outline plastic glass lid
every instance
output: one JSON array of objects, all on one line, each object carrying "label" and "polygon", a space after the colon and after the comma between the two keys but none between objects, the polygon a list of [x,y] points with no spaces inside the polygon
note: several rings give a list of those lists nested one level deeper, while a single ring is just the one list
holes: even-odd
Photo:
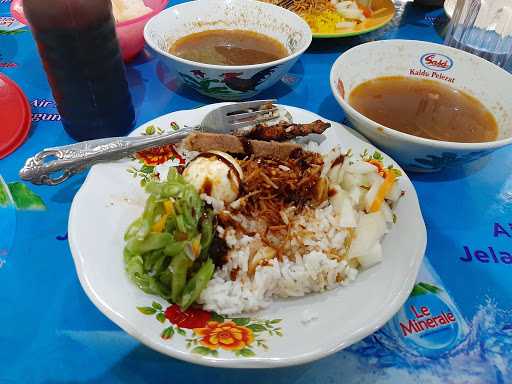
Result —
[{"label": "plastic glass lid", "polygon": [[29,133],[31,121],[31,109],[27,99],[23,92],[16,83],[0,72],[0,119],[1,123],[0,136],[0,159],[5,157],[11,153],[23,143]]}]

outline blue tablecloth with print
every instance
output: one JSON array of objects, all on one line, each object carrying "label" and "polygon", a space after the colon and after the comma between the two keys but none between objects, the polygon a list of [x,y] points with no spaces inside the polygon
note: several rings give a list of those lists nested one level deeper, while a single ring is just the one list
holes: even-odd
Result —
[{"label": "blue tablecloth with print", "polygon": [[[432,355],[408,346],[385,331],[380,331],[345,350],[316,362],[296,367],[268,370],[236,370],[208,368],[178,361],[151,350],[121,330],[101,313],[87,298],[78,281],[67,241],[67,222],[71,202],[85,177],[81,175],[57,187],[36,186],[20,183],[18,172],[25,159],[44,148],[73,142],[63,129],[30,31],[10,17],[8,0],[0,0],[0,70],[18,83],[27,95],[32,107],[32,129],[26,142],[12,154],[0,161],[0,174],[10,190],[21,197],[16,207],[0,209],[0,383],[271,383],[512,383],[512,260],[505,255],[512,253],[512,147],[499,150],[488,158],[465,167],[439,173],[410,175],[418,193],[428,232],[428,242],[425,266],[464,327],[452,349]],[[344,121],[344,115],[331,93],[328,80],[331,66],[337,57],[350,47],[369,40],[402,38],[441,42],[446,19],[441,10],[428,10],[404,1],[396,1],[397,17],[386,28],[362,37],[315,41],[283,80],[260,97],[277,97],[281,103],[308,109],[332,120]],[[127,66],[127,73],[139,124],[171,111],[189,109],[212,102],[181,85],[173,72],[146,50]],[[484,252],[490,257],[474,257],[477,250]]]}]

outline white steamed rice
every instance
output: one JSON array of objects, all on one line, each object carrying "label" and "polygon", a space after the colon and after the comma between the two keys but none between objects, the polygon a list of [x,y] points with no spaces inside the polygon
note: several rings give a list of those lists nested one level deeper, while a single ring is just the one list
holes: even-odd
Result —
[{"label": "white steamed rice", "polygon": [[[379,212],[367,214],[367,209],[382,181],[376,167],[360,160],[344,162],[342,166],[330,167],[340,154],[338,149],[324,155],[325,165],[324,175],[328,177],[331,187],[337,191],[322,207],[308,208],[296,215],[293,208],[281,213],[285,222],[290,222],[287,242],[283,248],[284,255],[278,258],[271,251],[269,257],[263,257],[266,246],[258,235],[250,236],[236,232],[233,228],[217,228],[220,237],[224,238],[229,248],[227,263],[216,270],[213,277],[199,299],[205,309],[226,315],[232,315],[259,310],[270,305],[273,297],[299,297],[310,293],[330,290],[353,281],[359,273],[359,267],[368,268],[382,260],[382,239],[393,219],[392,210],[386,201]],[[232,216],[245,227],[254,229],[257,224],[254,219],[239,216]],[[396,202],[401,194],[397,183],[386,200]]]}]

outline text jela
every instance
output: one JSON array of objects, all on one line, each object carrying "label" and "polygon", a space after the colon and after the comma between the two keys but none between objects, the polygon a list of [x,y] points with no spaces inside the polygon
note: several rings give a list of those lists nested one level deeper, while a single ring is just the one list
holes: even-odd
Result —
[{"label": "text jela", "polygon": [[[476,261],[481,263],[512,264],[512,251],[499,250],[492,246],[488,246],[481,249],[473,249],[466,245],[463,246],[464,252],[464,256],[459,258],[462,262],[469,262]],[[508,223],[508,225],[498,223],[494,223],[493,230],[493,238],[499,238],[512,239],[512,223]]]}]

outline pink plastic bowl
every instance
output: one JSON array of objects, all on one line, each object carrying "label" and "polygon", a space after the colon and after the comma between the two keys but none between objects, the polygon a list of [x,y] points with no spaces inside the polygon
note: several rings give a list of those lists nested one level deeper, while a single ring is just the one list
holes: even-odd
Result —
[{"label": "pink plastic bowl", "polygon": [[167,7],[169,0],[143,0],[146,6],[152,9],[152,11],[140,17],[122,22],[116,24],[116,29],[119,42],[122,52],[124,60],[128,61],[134,58],[144,47],[144,38],[143,31],[146,24],[149,20],[151,18]]},{"label": "pink plastic bowl", "polygon": [[[144,0],[145,5],[153,10],[146,14],[136,18],[121,22],[116,24],[116,30],[124,61],[130,61],[144,48],[144,41],[143,30],[148,20],[166,8],[169,0]],[[11,5],[11,13],[13,17],[23,24],[28,25],[28,22],[24,16],[22,0],[12,0]]]}]

